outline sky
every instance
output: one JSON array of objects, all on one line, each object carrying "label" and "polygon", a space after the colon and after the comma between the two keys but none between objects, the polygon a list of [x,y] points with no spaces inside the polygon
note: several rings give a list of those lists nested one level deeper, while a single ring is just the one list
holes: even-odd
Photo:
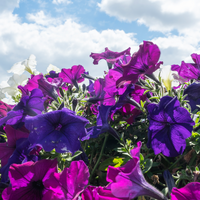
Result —
[{"label": "sky", "polygon": [[53,64],[59,68],[70,68],[74,65],[81,65],[94,77],[101,77],[107,68],[106,62],[102,59],[98,65],[93,65],[93,60],[90,56],[91,52],[96,53],[104,52],[106,46],[113,51],[122,51],[130,47],[132,54],[139,49],[139,45],[145,40],[157,44],[161,51],[160,61],[164,61],[164,65],[181,64],[181,61],[192,62],[190,55],[193,53],[200,53],[200,13],[198,8],[200,8],[200,1],[196,0],[139,0],[73,0],[0,0],[0,70],[1,78],[0,83],[7,80],[12,75],[7,72],[15,63],[26,59],[32,54],[36,55],[37,65],[37,70],[45,74],[49,64]]}]

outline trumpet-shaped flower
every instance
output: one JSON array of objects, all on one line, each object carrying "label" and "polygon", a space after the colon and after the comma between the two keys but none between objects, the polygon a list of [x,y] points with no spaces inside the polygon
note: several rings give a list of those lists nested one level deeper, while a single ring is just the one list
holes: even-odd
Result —
[{"label": "trumpet-shaped flower", "polygon": [[191,55],[192,59],[193,59],[194,63],[186,63],[183,61],[181,62],[181,66],[177,65],[172,65],[171,68],[173,71],[177,71],[180,76],[187,80],[195,79],[198,80],[200,79],[200,55],[194,53],[194,54]]},{"label": "trumpet-shaped flower", "polygon": [[85,163],[81,160],[79,161],[75,161],[71,162],[71,164],[69,168],[65,168],[61,173],[56,173],[56,172],[52,175],[50,179],[45,182],[45,186],[49,188],[57,194],[59,200],[66,200],[77,199],[79,195],[84,189],[84,187],[88,184],[89,174],[89,170]]},{"label": "trumpet-shaped flower", "polygon": [[1,167],[5,166],[7,164],[8,160],[13,153],[16,147],[16,141],[21,138],[28,138],[29,134],[29,131],[24,127],[21,128],[16,130],[17,129],[12,128],[12,126],[8,125],[7,124],[4,128],[5,131],[7,136],[7,142],[3,143],[0,143],[0,151]]},{"label": "trumpet-shaped flower", "polygon": [[13,107],[14,106],[11,106],[1,101],[0,102],[0,118],[2,118],[6,116],[7,114],[7,112],[11,111]]},{"label": "trumpet-shaped flower", "polygon": [[18,94],[19,94],[18,85],[24,85],[25,81],[27,81],[27,76],[23,74],[22,75],[14,74],[13,75],[13,76],[9,78],[9,80],[7,82],[9,86],[10,87],[6,87],[2,88],[3,93],[4,92],[7,92],[9,95],[14,96]]},{"label": "trumpet-shaped flower", "polygon": [[104,59],[109,63],[114,64],[119,57],[125,54],[131,55],[130,54],[130,47],[127,49],[121,52],[116,52],[110,51],[106,46],[105,51],[106,52],[100,53],[91,53],[90,57],[92,57],[94,59],[93,64],[97,65],[99,61],[99,60]]},{"label": "trumpet-shaped flower", "polygon": [[171,196],[171,200],[199,200],[200,196],[200,183],[198,182],[190,182],[192,183],[188,183],[185,187],[178,189],[174,187],[172,190]]},{"label": "trumpet-shaped flower", "polygon": [[139,51],[133,54],[131,59],[130,60],[127,64],[122,65],[123,71],[123,75],[119,80],[118,78],[117,84],[119,84],[124,81],[131,81],[132,83],[136,83],[138,79],[139,75],[144,74],[151,75],[154,71],[158,69],[162,63],[162,62],[157,63],[159,59],[160,55],[160,51],[157,45],[153,44],[153,43],[148,41],[144,41],[142,45],[140,45],[140,47]]},{"label": "trumpet-shaped flower", "polygon": [[81,196],[82,198],[82,200],[129,200],[129,198],[118,198],[113,195],[110,189],[108,189],[105,187],[98,186],[100,187],[91,186],[89,185],[84,191]]},{"label": "trumpet-shaped flower", "polygon": [[25,121],[25,125],[28,130],[30,130],[29,141],[30,139],[31,144],[38,144],[42,146],[45,151],[50,151],[55,148],[56,152],[60,153],[69,152],[74,153],[80,149],[80,140],[85,137],[86,137],[86,133],[85,126],[88,122],[88,120],[80,116],[76,116],[74,112],[66,108],[62,108],[64,109],[41,114],[33,117],[27,117]]},{"label": "trumpet-shaped flower", "polygon": [[74,85],[77,89],[78,87],[78,83],[80,83],[85,80],[84,79],[81,75],[82,74],[86,71],[85,70],[82,65],[75,65],[70,69],[65,69],[63,68],[59,74],[59,78],[60,76],[63,80],[64,82]]},{"label": "trumpet-shaped flower", "polygon": [[36,73],[36,64],[37,66],[36,57],[32,54],[31,54],[28,59],[25,60],[14,64],[10,70],[8,70],[8,73],[14,73],[20,75],[24,73],[24,71],[26,71],[30,73],[31,74]]},{"label": "trumpet-shaped flower", "polygon": [[127,198],[132,199],[139,196],[149,196],[160,200],[162,199],[166,199],[166,197],[160,192],[146,181],[144,177],[140,168],[139,157],[140,150],[141,146],[141,142],[138,142],[136,148],[132,149],[130,153],[132,157],[132,159],[128,161],[125,165],[121,167],[115,168],[111,166],[108,167],[107,176],[107,182],[111,182],[110,186],[112,194],[116,197],[121,198]]},{"label": "trumpet-shaped flower", "polygon": [[41,90],[37,89],[34,89],[29,96],[26,95],[22,97],[21,101],[12,109],[14,110],[9,111],[5,117],[0,119],[0,125],[2,125],[5,123],[11,125],[15,125],[18,123],[22,123],[23,125],[24,120],[27,115],[33,116],[41,113],[44,109],[44,99],[42,99],[43,95]]},{"label": "trumpet-shaped flower", "polygon": [[191,109],[192,113],[195,109],[198,109],[199,111],[200,108],[196,106],[199,105],[200,105],[200,83],[198,82],[196,83],[194,83],[188,86],[184,91],[183,95],[188,95],[185,97],[185,101],[186,100],[190,101],[188,102],[191,107]]},{"label": "trumpet-shaped flower", "polygon": [[165,156],[172,157],[178,156],[183,153],[186,146],[186,142],[185,139],[191,136],[191,133],[193,129],[194,122],[191,118],[190,113],[186,109],[181,107],[177,97],[173,98],[169,96],[163,96],[158,104],[149,104],[147,108],[149,113],[148,117],[149,121],[148,136],[148,141],[147,146],[153,149],[155,154],[158,154],[162,152]]},{"label": "trumpet-shaped flower", "polygon": [[9,170],[9,176],[11,184],[11,186],[7,188],[3,191],[2,196],[3,200],[9,200],[13,199],[20,200],[25,200],[30,199],[34,200],[38,199],[45,200],[58,199],[54,197],[55,193],[49,188],[45,186],[45,181],[47,181],[54,172],[57,172],[57,161],[56,159],[54,160],[41,160],[34,163],[34,162],[30,161],[23,164],[12,164]]}]

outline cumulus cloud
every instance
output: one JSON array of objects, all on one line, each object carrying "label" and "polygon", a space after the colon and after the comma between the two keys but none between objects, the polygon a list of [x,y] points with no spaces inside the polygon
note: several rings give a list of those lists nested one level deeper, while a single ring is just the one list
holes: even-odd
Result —
[{"label": "cumulus cloud", "polygon": [[[27,18],[31,23],[22,23],[17,15],[13,15],[11,11],[9,12],[4,12],[0,14],[0,60],[1,58],[0,67],[0,71],[4,72],[5,76],[3,77],[8,77],[6,70],[9,70],[13,65],[15,63],[25,59],[31,55],[29,54],[35,54],[38,65],[36,67],[39,72],[47,73],[45,72],[50,63],[60,68],[69,68],[72,66],[81,64],[92,76],[97,77],[102,76],[104,70],[107,70],[107,66],[106,62],[102,60],[99,66],[93,66],[93,60],[88,56],[93,52],[98,53],[104,51],[105,46],[114,51],[120,51],[124,50],[130,46],[133,52],[138,49],[138,44],[133,33],[126,33],[122,30],[104,30],[99,32],[95,29],[80,24],[70,18],[64,20],[58,18],[54,18],[42,11],[40,11],[34,14],[27,14]],[[11,66],[6,69],[5,66]]]},{"label": "cumulus cloud", "polygon": [[100,10],[106,13],[111,16],[113,16],[120,20],[129,22],[136,21],[140,24],[144,24],[151,30],[157,31],[164,32],[170,31],[174,29],[180,30],[181,29],[191,28],[197,25],[199,25],[200,15],[199,11],[196,8],[200,6],[200,2],[197,0],[193,0],[189,1],[185,0],[175,0],[177,1],[171,0],[166,1],[164,0],[139,0],[141,1],[133,0],[125,0],[127,1],[119,0],[102,0],[101,3],[98,3]]}]

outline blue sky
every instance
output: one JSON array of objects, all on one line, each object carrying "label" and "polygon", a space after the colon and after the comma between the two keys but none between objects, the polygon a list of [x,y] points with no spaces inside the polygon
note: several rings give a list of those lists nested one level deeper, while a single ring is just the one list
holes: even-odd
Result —
[{"label": "blue sky", "polygon": [[[71,68],[71,66],[80,64],[95,77],[100,77],[107,68],[105,61],[100,61],[98,67],[92,64],[93,60],[89,56],[91,52],[98,53],[103,51],[107,46],[110,50],[117,51],[122,51],[131,46],[131,53],[136,52],[143,40],[148,40],[153,42],[158,45],[161,51],[161,55],[160,60],[164,61],[164,66],[172,64],[180,64],[182,60],[189,62],[191,61],[190,55],[193,53],[200,53],[200,15],[199,11],[200,3],[198,0],[175,0],[139,0],[84,0],[45,0],[12,0],[6,1],[0,0],[0,65],[1,81],[7,81],[11,75],[7,72],[15,63],[26,59],[33,53],[36,57],[38,71],[45,73],[49,63],[61,68]],[[0,87],[4,84],[0,82]]]}]

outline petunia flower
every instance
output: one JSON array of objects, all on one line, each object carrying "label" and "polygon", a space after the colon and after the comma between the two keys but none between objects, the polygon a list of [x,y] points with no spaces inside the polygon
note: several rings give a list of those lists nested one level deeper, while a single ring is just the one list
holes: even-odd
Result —
[{"label": "petunia flower", "polygon": [[16,141],[21,138],[28,138],[29,134],[29,131],[24,127],[20,127],[22,128],[15,130],[17,129],[12,128],[12,126],[8,125],[7,124],[4,128],[5,131],[7,136],[7,142],[3,143],[0,143],[0,151],[1,167],[5,166],[7,164],[8,160],[13,153],[16,148]]},{"label": "petunia flower", "polygon": [[3,93],[4,92],[7,92],[9,95],[14,96],[18,94],[19,94],[18,85],[24,85],[25,81],[27,81],[27,76],[23,74],[22,75],[14,74],[13,75],[13,76],[9,78],[9,80],[7,82],[9,86],[10,87],[6,87],[2,88]]},{"label": "petunia flower", "polygon": [[98,53],[91,53],[90,56],[91,57],[94,59],[93,64],[97,65],[99,61],[99,60],[104,59],[109,63],[114,64],[119,57],[125,54],[130,55],[130,47],[127,49],[121,52],[116,52],[110,51],[106,46],[105,51],[106,52]]},{"label": "petunia flower", "polygon": [[0,118],[2,118],[6,116],[7,114],[7,112],[11,111],[13,108],[13,106],[7,104],[2,101],[0,101]]},{"label": "petunia flower", "polygon": [[32,54],[31,54],[28,59],[25,60],[14,64],[10,70],[8,70],[8,73],[14,73],[20,75],[24,73],[24,71],[26,71],[30,73],[31,74],[36,73],[36,64],[37,66],[36,57]]},{"label": "petunia flower", "polygon": [[129,198],[118,198],[113,195],[110,189],[109,189],[105,187],[100,187],[102,186],[97,187],[89,185],[83,192],[81,195],[82,199],[83,200],[129,200]]},{"label": "petunia flower", "polygon": [[177,97],[173,98],[169,96],[163,96],[158,104],[149,104],[147,108],[148,110],[149,127],[148,130],[148,140],[147,147],[153,149],[155,154],[158,154],[162,152],[165,156],[171,157],[175,157],[183,153],[186,146],[186,142],[185,139],[191,136],[191,133],[193,129],[194,122],[191,118],[190,113],[186,109],[181,107]]},{"label": "petunia flower", "polygon": [[153,44],[153,43],[148,41],[144,41],[143,44],[140,45],[140,49],[135,53],[133,54],[131,59],[130,60],[127,64],[122,65],[123,71],[123,75],[117,82],[117,84],[119,84],[124,81],[131,81],[132,83],[136,83],[138,79],[139,75],[145,74],[150,75],[159,68],[162,63],[163,65],[163,62],[158,62],[160,55],[160,51],[157,45]]},{"label": "petunia flower", "polygon": [[0,125],[2,125],[5,123],[11,125],[15,125],[19,123],[20,123],[19,127],[20,126],[24,123],[24,120],[27,115],[33,116],[41,113],[44,109],[44,101],[42,91],[38,89],[35,89],[31,92],[30,96],[23,96],[19,103],[10,111],[6,114],[8,115],[0,119]]},{"label": "petunia flower", "polygon": [[89,128],[87,129],[88,131],[88,136],[90,136],[90,138],[96,138],[101,134],[107,132],[108,132],[116,138],[119,139],[119,136],[117,132],[112,128],[108,122],[109,122],[110,114],[110,109],[113,107],[109,106],[106,106],[102,105],[98,107],[99,112],[97,116],[97,125]]},{"label": "petunia flower", "polygon": [[154,187],[147,182],[144,177],[140,168],[139,156],[140,150],[142,143],[138,142],[136,148],[132,149],[130,153],[132,157],[132,159],[127,162],[124,166],[116,168],[112,166],[109,166],[107,172],[107,181],[111,183],[109,186],[111,189],[112,194],[116,197],[121,198],[127,198],[132,199],[139,196],[149,196],[159,200],[167,200],[167,198],[159,191]]},{"label": "petunia flower", "polygon": [[191,55],[192,59],[193,59],[194,63],[186,63],[183,61],[181,62],[181,66],[177,65],[172,65],[171,68],[172,71],[177,71],[180,76],[187,80],[195,79],[198,80],[200,79],[200,55],[194,53],[194,54]]},{"label": "petunia flower", "polygon": [[200,183],[198,182],[190,182],[192,183],[188,183],[185,187],[179,189],[174,187],[172,190],[171,196],[171,200],[199,200],[200,194]]},{"label": "petunia flower", "polygon": [[38,88],[43,92],[44,96],[49,97],[57,101],[58,94],[57,93],[56,89],[61,85],[62,81],[61,79],[57,78],[57,81],[51,83],[46,80],[43,76],[42,74],[38,75],[32,75],[29,79],[27,83],[24,87],[24,88],[21,88],[21,90],[24,89],[23,90],[27,91],[32,91],[34,89]]},{"label": "petunia flower", "polygon": [[41,160],[35,163],[31,161],[23,164],[15,164],[11,165],[9,172],[9,176],[11,184],[11,186],[7,188],[3,191],[2,196],[3,200],[13,200],[11,199],[20,200],[25,200],[29,199],[36,200],[42,199],[40,200],[45,200],[58,199],[53,195],[57,195],[49,188],[45,187],[45,181],[49,179],[51,175],[55,172],[57,172],[57,161],[56,159],[54,160]]},{"label": "petunia flower", "polygon": [[192,112],[196,109],[200,110],[200,108],[196,106],[199,105],[200,105],[200,83],[198,82],[194,82],[196,83],[193,83],[187,87],[184,91],[183,95],[188,95],[185,97],[185,101],[186,100],[190,101],[188,102],[191,107],[191,110]]},{"label": "petunia flower", "polygon": [[77,89],[78,87],[78,83],[80,83],[84,81],[84,78],[80,75],[82,74],[86,71],[85,70],[82,65],[75,65],[70,68],[72,69],[65,69],[63,68],[59,74],[59,78],[60,76],[63,80],[64,82],[74,85]]},{"label": "petunia flower", "polygon": [[0,169],[1,177],[1,181],[6,183],[7,182],[9,181],[8,176],[8,172],[11,165],[15,163],[18,164],[24,163],[28,161],[38,161],[38,154],[37,149],[39,152],[41,148],[37,148],[35,144],[35,146],[31,145],[28,139],[26,138],[21,138],[16,141],[16,146],[14,151],[8,160],[7,164]]},{"label": "petunia flower", "polygon": [[46,180],[44,186],[48,187],[49,188],[57,194],[59,200],[64,200],[77,199],[79,195],[84,189],[87,184],[88,184],[89,174],[89,170],[86,164],[81,160],[79,161],[72,161],[70,166],[69,168],[65,168],[61,173],[53,173],[53,175],[49,178],[51,179]]},{"label": "petunia flower", "polygon": [[87,132],[86,134],[85,126],[88,122],[88,120],[82,117],[78,116],[72,111],[66,108],[62,108],[64,109],[41,114],[33,117],[27,117],[25,121],[25,125],[28,130],[30,130],[29,141],[30,139],[31,144],[38,144],[42,146],[45,151],[50,151],[55,148],[56,152],[60,153],[69,152],[74,153],[80,149],[80,140],[86,136]]},{"label": "petunia flower", "polygon": [[61,70],[57,67],[51,64],[50,63],[46,70],[48,74],[49,73],[52,71],[57,72],[55,73],[59,73]]}]

